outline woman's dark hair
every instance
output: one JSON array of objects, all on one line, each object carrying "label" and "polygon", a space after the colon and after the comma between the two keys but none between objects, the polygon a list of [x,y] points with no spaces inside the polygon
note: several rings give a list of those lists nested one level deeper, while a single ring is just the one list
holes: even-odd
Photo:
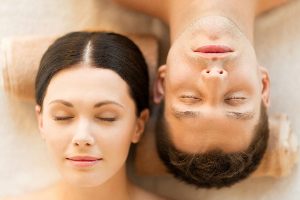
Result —
[{"label": "woman's dark hair", "polygon": [[264,105],[261,102],[260,114],[260,118],[254,129],[254,137],[249,147],[244,151],[240,151],[229,153],[224,153],[220,150],[216,150],[204,153],[192,154],[187,153],[177,150],[170,138],[168,124],[164,116],[164,102],[160,105],[156,126],[156,143],[159,156],[171,174],[173,174],[176,178],[189,184],[191,184],[199,188],[209,188],[216,187],[214,188],[228,187],[248,177],[252,172],[256,170],[260,163],[267,148],[269,135],[268,118]]},{"label": "woman's dark hair", "polygon": [[143,55],[139,49],[131,40],[124,36],[115,33],[97,32],[72,32],[58,39],[50,46],[41,59],[39,70],[37,74],[35,85],[36,92],[35,95],[37,104],[42,106],[47,88],[53,76],[58,72],[66,68],[81,65],[87,65],[91,67],[109,69],[117,73],[128,85],[130,89],[130,95],[135,102],[137,108],[136,111],[138,117],[142,110],[149,107],[149,85],[148,70]]}]

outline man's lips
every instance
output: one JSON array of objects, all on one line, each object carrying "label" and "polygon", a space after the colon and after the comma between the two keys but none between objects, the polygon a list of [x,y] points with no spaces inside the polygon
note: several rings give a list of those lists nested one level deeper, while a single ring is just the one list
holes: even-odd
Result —
[{"label": "man's lips", "polygon": [[96,164],[102,160],[102,158],[93,157],[89,156],[73,156],[75,157],[70,157],[66,159],[70,162],[70,164],[76,167],[88,167],[92,166]]},{"label": "man's lips", "polygon": [[229,47],[222,45],[207,45],[200,47],[194,52],[207,53],[224,53],[233,52]]},{"label": "man's lips", "polygon": [[199,48],[195,50],[195,52],[200,54],[202,57],[211,58],[218,58],[225,57],[228,53],[233,52],[229,47],[222,45],[204,45],[206,46],[199,47]]}]

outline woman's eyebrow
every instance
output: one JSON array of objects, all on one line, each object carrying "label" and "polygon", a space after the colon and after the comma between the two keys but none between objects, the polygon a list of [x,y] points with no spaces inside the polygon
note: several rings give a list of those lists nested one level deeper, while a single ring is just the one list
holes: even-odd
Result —
[{"label": "woman's eyebrow", "polygon": [[95,104],[94,107],[94,108],[98,108],[105,105],[109,104],[113,104],[118,106],[124,109],[124,107],[120,104],[114,101],[106,100],[108,101],[103,101]]},{"label": "woman's eyebrow", "polygon": [[[103,101],[99,102],[94,105],[94,108],[98,108],[105,105],[112,104],[116,105],[122,108],[125,108],[122,105],[114,101],[106,100],[108,101]],[[53,103],[60,103],[68,107],[74,107],[73,104],[72,104],[69,102],[64,100],[58,99],[56,100],[54,100],[49,103],[49,105]]]},{"label": "woman's eyebrow", "polygon": [[68,107],[74,107],[72,104],[66,101],[59,99],[55,100],[54,100],[49,103],[49,105],[53,103],[60,103]]}]

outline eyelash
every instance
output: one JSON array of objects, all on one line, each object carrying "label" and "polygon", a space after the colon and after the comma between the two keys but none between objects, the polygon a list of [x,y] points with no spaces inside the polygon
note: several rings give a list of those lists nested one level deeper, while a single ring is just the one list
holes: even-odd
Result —
[{"label": "eyelash", "polygon": [[230,97],[225,99],[226,100],[236,100],[234,99],[241,100],[245,100],[247,98],[243,97]]},{"label": "eyelash", "polygon": [[74,117],[55,117],[54,120],[57,121],[66,121],[73,118]]},{"label": "eyelash", "polygon": [[[247,98],[243,97],[229,97],[223,100],[226,100],[224,101],[235,100],[244,100]],[[180,97],[183,98],[188,98],[197,100],[201,100],[203,99],[193,96],[184,95]]]},{"label": "eyelash", "polygon": [[193,99],[200,100],[202,99],[194,96],[183,95],[183,96],[180,97],[183,98],[188,98]]},{"label": "eyelash", "polygon": [[116,118],[102,118],[96,117],[96,119],[98,119],[102,121],[108,122],[112,122],[116,121]]},{"label": "eyelash", "polygon": [[[66,121],[73,118],[74,117],[57,117],[53,119],[56,121]],[[111,122],[113,122],[117,120],[114,118],[100,118],[96,117],[96,119],[98,119],[102,121]]]}]

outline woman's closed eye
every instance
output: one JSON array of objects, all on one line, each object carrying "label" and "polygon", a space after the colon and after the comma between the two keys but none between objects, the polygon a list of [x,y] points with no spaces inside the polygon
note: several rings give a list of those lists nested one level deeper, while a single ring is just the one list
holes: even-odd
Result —
[{"label": "woman's closed eye", "polygon": [[73,117],[54,117],[53,119],[56,121],[65,121],[75,118]]},{"label": "woman's closed eye", "polygon": [[95,117],[96,119],[107,122],[113,122],[117,120],[116,118],[108,117]]}]

